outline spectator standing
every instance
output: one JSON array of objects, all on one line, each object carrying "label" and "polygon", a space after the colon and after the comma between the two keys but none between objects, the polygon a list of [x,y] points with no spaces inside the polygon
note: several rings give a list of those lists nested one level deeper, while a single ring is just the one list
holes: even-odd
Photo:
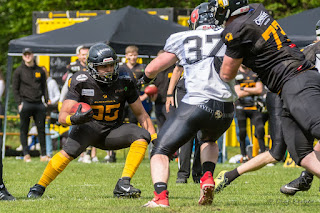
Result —
[{"label": "spectator standing", "polygon": [[[38,134],[38,138],[40,143],[41,150],[40,151],[40,161],[47,161],[49,156],[46,156],[45,122],[46,114],[46,108],[45,104],[48,103],[48,96],[46,80],[46,75],[42,68],[37,65],[34,59],[34,54],[30,48],[26,48],[21,52],[23,53],[22,58],[23,60],[20,66],[15,70],[13,78],[13,91],[16,103],[18,104],[18,109],[20,116],[20,138],[21,144],[23,148],[24,160],[26,162],[30,162],[31,160],[29,149],[27,142],[28,132],[31,115],[34,120],[37,127]],[[42,96],[44,96],[45,103],[42,102]]]},{"label": "spectator standing", "polygon": [[[127,62],[119,67],[120,72],[121,71],[125,71],[133,74],[133,76],[136,80],[141,78],[144,72],[146,65],[144,64],[137,63],[138,55],[139,48],[136,46],[131,45],[131,46],[126,47],[125,52],[125,57],[127,61]],[[143,89],[139,88],[142,91],[139,91],[140,97],[140,99],[147,113],[150,115],[150,114],[152,110],[152,102],[148,95],[143,92]],[[127,114],[130,123],[137,123],[137,120],[131,109],[127,107],[126,106]]]}]

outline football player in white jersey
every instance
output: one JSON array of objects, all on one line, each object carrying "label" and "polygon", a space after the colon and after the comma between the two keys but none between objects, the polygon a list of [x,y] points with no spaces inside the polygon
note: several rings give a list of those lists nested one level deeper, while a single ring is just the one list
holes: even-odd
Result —
[{"label": "football player in white jersey", "polygon": [[148,207],[169,207],[167,184],[169,175],[169,156],[171,155],[196,134],[201,144],[201,162],[203,171],[203,175],[200,182],[201,193],[199,201],[199,205],[210,205],[213,200],[214,181],[212,177],[217,161],[219,151],[218,146],[215,142],[229,127],[233,119],[234,111],[234,102],[237,96],[234,90],[234,82],[225,83],[219,77],[219,68],[221,64],[221,57],[223,57],[225,52],[225,47],[220,38],[220,34],[223,29],[215,26],[212,12],[208,8],[208,3],[202,3],[193,10],[189,21],[190,31],[175,33],[168,38],[164,48],[165,52],[152,61],[145,69],[145,73],[141,80],[144,83],[149,83],[160,72],[173,65],[179,60],[184,69],[185,84],[187,92],[175,114],[168,119],[164,124],[158,135],[158,138],[152,151],[151,164],[151,174],[155,190],[153,199],[143,206]]}]

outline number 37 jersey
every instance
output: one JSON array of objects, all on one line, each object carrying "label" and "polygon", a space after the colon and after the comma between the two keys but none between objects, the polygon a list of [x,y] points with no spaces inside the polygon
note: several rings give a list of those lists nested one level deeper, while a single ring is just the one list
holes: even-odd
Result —
[{"label": "number 37 jersey", "polygon": [[180,61],[179,63],[184,67],[184,73],[185,85],[187,92],[182,101],[188,104],[195,105],[204,103],[211,99],[212,99],[224,102],[231,102],[235,101],[237,97],[234,91],[234,81],[228,83],[224,82],[220,79],[219,74],[222,58],[224,56],[226,48],[220,38],[222,30],[220,27],[215,29],[186,31],[173,34],[167,39],[164,49],[167,52],[175,54]]},{"label": "number 37 jersey", "polygon": [[130,104],[134,103],[139,97],[132,75],[125,71],[120,71],[118,79],[111,84],[99,83],[93,79],[89,73],[82,71],[78,71],[69,79],[68,86],[69,88],[66,99],[70,99],[79,102],[84,102],[89,104],[93,110],[94,113],[93,118],[100,123],[104,123],[102,124],[109,127],[114,127],[123,123],[124,115],[124,108],[126,101]]},{"label": "number 37 jersey", "polygon": [[234,20],[225,29],[222,34],[222,38],[227,46],[226,55],[232,58],[243,58],[243,64],[250,68],[258,74],[263,84],[264,84],[273,92],[279,92],[283,86],[285,82],[292,78],[303,71],[309,69],[313,66],[312,63],[306,60],[303,54],[298,47],[289,40],[286,34],[279,24],[269,14],[262,4],[250,4],[250,9],[248,13],[238,17]]}]

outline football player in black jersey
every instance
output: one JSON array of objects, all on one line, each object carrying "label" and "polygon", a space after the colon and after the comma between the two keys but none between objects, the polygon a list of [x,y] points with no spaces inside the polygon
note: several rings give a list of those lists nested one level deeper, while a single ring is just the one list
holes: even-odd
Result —
[{"label": "football player in black jersey", "polygon": [[[66,99],[63,103],[61,111],[59,115],[59,122],[63,125],[73,125],[72,129],[66,143],[61,151],[54,155],[48,164],[42,176],[37,184],[31,187],[27,197],[30,198],[37,198],[42,196],[46,188],[66,167],[71,161],[79,156],[90,145],[105,150],[115,150],[130,147],[123,171],[122,176],[118,181],[113,192],[115,197],[140,197],[141,191],[130,185],[130,181],[144,157],[145,152],[152,137],[156,137],[156,133],[150,118],[144,109],[139,98],[133,76],[126,72],[119,72],[117,55],[111,47],[103,43],[99,43],[92,46],[89,51],[87,62],[88,72],[80,71],[74,74],[69,80],[69,90]],[[134,124],[123,123],[123,116],[124,106],[127,101],[143,128],[141,128]],[[91,109],[85,112],[81,111],[82,106],[80,105],[76,113],[71,115],[71,109],[77,102],[84,102],[90,105]]]},{"label": "football player in black jersey", "polygon": [[247,135],[246,128],[247,130],[247,118],[250,118],[251,122],[255,127],[255,135],[258,139],[260,150],[261,152],[265,152],[265,148],[264,135],[265,137],[264,126],[263,115],[258,109],[256,103],[256,99],[263,91],[263,85],[257,75],[251,70],[247,66],[241,65],[238,72],[236,79],[235,91],[236,91],[239,98],[235,103],[236,107],[236,116],[238,121],[239,131],[239,137],[240,147],[242,158],[242,162],[245,162],[249,160],[249,157],[247,156],[245,140]]},{"label": "football player in black jersey", "polygon": [[[266,102],[269,115],[269,126],[270,134],[272,141],[272,148],[267,152],[257,156],[254,161],[250,161],[246,163],[241,165],[237,168],[231,171],[221,171],[215,180],[216,184],[215,192],[218,193],[219,192],[237,178],[239,175],[262,168],[264,166],[269,163],[274,163],[281,160],[284,156],[286,152],[287,147],[284,141],[282,132],[281,125],[282,103],[280,97],[276,93],[268,92],[267,95]],[[301,172],[301,176],[287,184],[283,185],[280,190],[283,194],[292,195],[299,191],[306,191],[310,189],[313,179],[313,174],[305,170]],[[305,54],[306,59],[310,60],[312,63],[317,64],[318,56],[320,53],[320,42],[312,44],[301,50]],[[318,142],[314,148],[314,149],[320,151],[320,145]]]},{"label": "football player in black jersey", "polygon": [[[313,175],[312,173],[305,170],[306,171],[302,171],[300,176],[296,179],[292,181],[287,184],[283,185],[280,189],[281,192],[288,195],[294,195],[296,192],[301,191],[305,191],[310,190],[313,179]],[[301,50],[303,52],[307,59],[311,61],[315,65],[319,72],[320,72],[320,19],[317,23],[316,28],[317,40],[313,43]],[[318,142],[317,144],[314,148],[315,150],[320,151],[320,145]]]},{"label": "football player in black jersey", "polygon": [[[318,108],[320,101],[320,75],[310,61],[306,60],[304,54],[300,52],[299,48],[289,40],[286,34],[281,27],[261,4],[252,4],[248,5],[248,0],[230,0],[220,1],[211,0],[212,10],[215,12],[216,24],[226,26],[222,34],[222,38],[227,46],[226,52],[220,72],[220,78],[226,82],[232,80],[236,76],[239,66],[243,64],[249,67],[258,74],[261,80],[268,88],[271,92],[278,93],[283,103],[281,120],[284,138],[291,156],[298,165],[302,166],[320,178],[320,152],[313,149],[313,144],[314,138],[320,139],[320,112]],[[271,152],[266,152],[270,154],[259,160],[265,162],[275,160],[277,156],[273,156]],[[253,158],[251,162],[253,169],[259,169],[254,166],[259,159]],[[234,178],[240,175],[239,167],[232,176]]]}]

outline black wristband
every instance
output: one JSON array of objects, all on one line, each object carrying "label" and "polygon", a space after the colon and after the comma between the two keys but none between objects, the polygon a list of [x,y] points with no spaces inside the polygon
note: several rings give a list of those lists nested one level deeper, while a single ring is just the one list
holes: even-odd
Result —
[{"label": "black wristband", "polygon": [[150,83],[153,79],[148,78],[144,72],[143,77],[144,84],[145,83],[147,84]]},{"label": "black wristband", "polygon": [[167,94],[166,97],[173,97],[173,94]]}]

